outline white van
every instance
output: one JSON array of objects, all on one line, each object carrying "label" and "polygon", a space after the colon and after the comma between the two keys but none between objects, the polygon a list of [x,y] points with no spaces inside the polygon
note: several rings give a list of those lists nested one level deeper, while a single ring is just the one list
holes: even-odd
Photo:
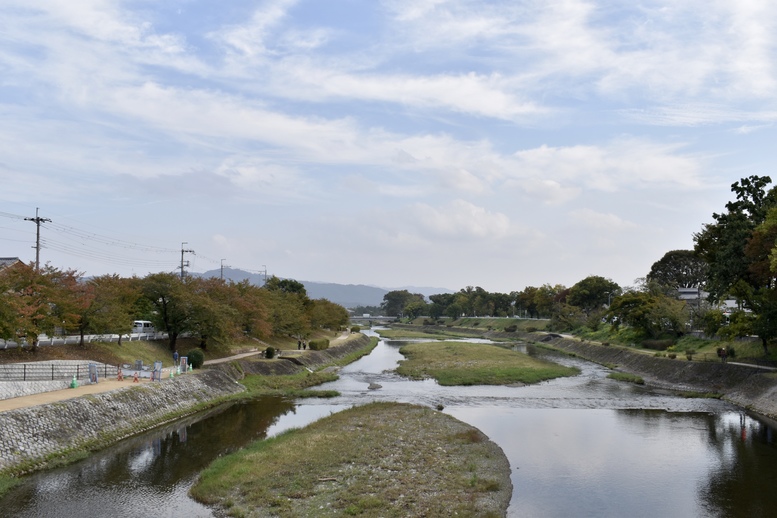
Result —
[{"label": "white van", "polygon": [[132,333],[138,333],[151,334],[155,333],[155,329],[151,321],[137,320],[133,322]]}]

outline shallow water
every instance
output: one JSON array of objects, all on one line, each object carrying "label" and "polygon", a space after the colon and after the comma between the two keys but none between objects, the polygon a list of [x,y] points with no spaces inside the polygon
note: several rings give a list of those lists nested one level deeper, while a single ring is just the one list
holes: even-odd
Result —
[{"label": "shallow water", "polygon": [[[125,513],[166,517],[212,516],[211,510],[191,500],[186,493],[200,471],[216,458],[258,439],[306,424],[344,408],[377,400],[411,402],[435,407],[442,404],[445,412],[479,428],[501,447],[511,463],[514,490],[508,514],[515,517],[624,516],[686,517],[691,516],[773,516],[777,506],[771,483],[777,478],[777,454],[774,431],[768,424],[717,400],[686,399],[606,378],[606,368],[574,358],[552,355],[556,361],[581,368],[581,375],[523,387],[441,387],[432,381],[409,381],[389,372],[402,357],[397,350],[403,342],[384,341],[369,355],[342,369],[340,380],[321,386],[342,392],[338,399],[291,402],[276,397],[224,408],[125,442],[69,467],[35,475],[0,501],[1,516],[115,515]],[[382,386],[376,390],[368,389],[371,383]]]}]

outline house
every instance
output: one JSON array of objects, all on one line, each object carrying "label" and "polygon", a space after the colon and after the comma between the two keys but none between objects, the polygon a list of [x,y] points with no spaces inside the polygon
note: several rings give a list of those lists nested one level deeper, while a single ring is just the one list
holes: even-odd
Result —
[{"label": "house", "polygon": [[0,257],[0,272],[8,268],[18,265],[23,265],[24,263],[17,257]]}]

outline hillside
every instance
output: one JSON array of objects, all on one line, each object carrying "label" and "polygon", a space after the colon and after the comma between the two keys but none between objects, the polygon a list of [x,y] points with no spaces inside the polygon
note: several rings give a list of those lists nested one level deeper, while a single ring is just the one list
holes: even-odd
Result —
[{"label": "hillside", "polygon": [[[406,289],[412,293],[420,293],[426,296],[442,293],[451,293],[452,291],[444,288],[424,287],[414,287],[384,288],[360,284],[343,284],[319,282],[296,279],[304,285],[310,298],[315,299],[323,298],[347,308],[359,306],[379,306],[383,301],[384,295],[390,291]],[[224,268],[223,274],[224,278],[237,282],[247,280],[251,283],[260,286],[264,284],[264,274],[253,273],[238,269]],[[221,277],[221,269],[215,269],[200,274],[192,273],[203,277]]]}]

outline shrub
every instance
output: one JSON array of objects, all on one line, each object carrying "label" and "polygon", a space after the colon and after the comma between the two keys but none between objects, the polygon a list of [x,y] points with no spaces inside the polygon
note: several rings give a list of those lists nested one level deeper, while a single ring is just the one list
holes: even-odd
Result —
[{"label": "shrub", "polygon": [[328,348],[330,343],[328,339],[314,339],[309,341],[309,349],[318,351],[320,350],[324,350]]},{"label": "shrub", "polygon": [[646,340],[642,341],[641,345],[645,348],[653,350],[663,351],[668,349],[673,345],[673,341],[669,339],[663,339],[659,340]]},{"label": "shrub", "polygon": [[426,326],[432,326],[436,325],[436,322],[434,320],[428,319],[424,319],[423,321],[423,325]]},{"label": "shrub", "polygon": [[265,358],[271,359],[275,357],[275,348],[271,346],[265,350]]},{"label": "shrub", "polygon": [[504,331],[507,332],[516,332],[517,330],[517,325],[513,324],[504,328]]},{"label": "shrub", "polygon": [[360,326],[353,326],[350,328],[350,332],[353,333],[359,333],[361,330]]},{"label": "shrub", "polygon": [[533,326],[528,326],[526,329],[527,332],[532,333],[538,331],[538,328]]},{"label": "shrub", "polygon": [[196,348],[189,351],[187,355],[188,359],[188,363],[191,364],[193,369],[197,369],[201,368],[204,363],[204,353],[200,348]]}]

